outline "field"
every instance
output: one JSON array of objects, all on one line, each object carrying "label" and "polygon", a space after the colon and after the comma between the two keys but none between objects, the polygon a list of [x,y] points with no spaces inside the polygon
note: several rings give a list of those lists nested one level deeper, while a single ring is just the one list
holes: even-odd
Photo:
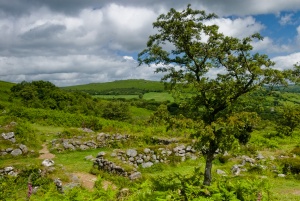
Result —
[{"label": "field", "polygon": [[[17,145],[0,139],[1,152],[10,147],[25,144],[32,153],[14,157],[9,154],[0,156],[0,169],[12,166],[20,172],[19,177],[0,176],[0,200],[25,200],[28,191],[27,183],[31,177],[34,186],[39,186],[39,190],[31,196],[30,200],[170,200],[184,192],[191,193],[187,196],[201,196],[194,199],[203,200],[221,200],[208,197],[212,195],[224,197],[238,194],[245,197],[239,200],[257,200],[258,194],[262,195],[262,200],[299,200],[300,190],[299,173],[295,174],[286,168],[289,161],[295,161],[295,168],[299,160],[300,132],[297,126],[290,136],[278,134],[276,128],[277,121],[275,112],[280,112],[285,105],[299,106],[300,94],[289,91],[278,92],[264,99],[264,103],[259,103],[264,113],[268,112],[254,129],[247,145],[236,143],[228,155],[218,154],[213,163],[213,181],[211,187],[205,187],[201,184],[206,161],[200,152],[196,152],[198,157],[192,158],[172,155],[163,162],[157,162],[148,168],[143,168],[141,164],[134,167],[113,156],[120,151],[125,153],[131,148],[142,154],[146,148],[154,150],[155,158],[161,150],[167,149],[172,151],[180,145],[194,145],[191,135],[195,132],[194,128],[167,127],[167,121],[160,117],[166,114],[161,111],[161,104],[171,105],[174,101],[171,95],[161,88],[159,92],[151,91],[143,94],[142,98],[137,95],[95,95],[91,97],[84,95],[77,94],[72,103],[72,95],[58,89],[56,95],[60,101],[58,106],[63,105],[63,108],[50,109],[48,105],[43,106],[41,102],[25,102],[27,107],[19,97],[13,97],[10,91],[12,83],[0,82],[0,104],[6,112],[0,114],[0,133],[6,133],[12,131],[16,134]],[[139,171],[142,175],[141,179],[133,180],[93,167],[93,161],[85,157],[95,158],[100,151],[105,153],[104,158],[117,164],[129,171]],[[108,141],[107,144],[89,149],[64,149],[64,145],[68,140],[81,142],[90,141],[100,143],[97,137],[100,133],[104,133],[108,136],[114,136],[119,139],[123,136],[130,136],[129,140],[119,141]],[[42,145],[46,145],[49,152],[55,156],[52,160],[55,162],[54,169],[41,166],[43,153],[39,153],[42,149]],[[150,82],[142,80],[131,80],[127,82],[148,90],[159,89],[158,82]],[[248,169],[235,176],[231,171],[233,166],[242,164],[244,156],[250,156],[255,162],[247,163],[243,168]],[[98,90],[107,91],[115,88],[124,81],[117,81],[112,83],[100,84]],[[58,192],[53,182],[55,178],[61,178],[64,188],[64,195]],[[105,118],[106,109],[118,119]],[[259,154],[263,155],[264,159],[256,159]],[[129,189],[126,194],[119,194],[125,189]],[[80,175],[91,179],[86,182]],[[87,125],[93,132],[84,130]],[[270,107],[274,107],[274,113],[270,112]],[[95,88],[99,84],[89,84]],[[67,97],[69,102],[62,102]],[[127,83],[126,87],[134,88]],[[222,169],[224,175],[218,173]],[[124,103],[119,99],[126,99]],[[14,102],[8,101],[9,97]],[[39,175],[41,170],[44,175]],[[53,101],[48,104],[54,105]]]}]

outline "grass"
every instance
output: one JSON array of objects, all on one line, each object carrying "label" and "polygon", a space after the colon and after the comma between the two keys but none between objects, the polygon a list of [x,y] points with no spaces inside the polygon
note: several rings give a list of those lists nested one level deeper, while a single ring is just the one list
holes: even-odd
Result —
[{"label": "grass", "polygon": [[130,99],[139,98],[139,96],[137,95],[94,95],[91,97],[95,98],[110,99]]},{"label": "grass", "polygon": [[111,82],[101,83],[93,83],[82,85],[63,87],[63,89],[78,90],[83,90],[102,91],[111,89],[134,88],[152,91],[160,91],[164,90],[164,84],[158,81],[154,81],[139,79],[132,79],[130,80],[119,80]]},{"label": "grass", "polygon": [[102,151],[107,151],[111,149],[104,148],[102,149],[93,149],[82,151],[73,151],[61,153],[57,153],[55,158],[52,160],[54,160],[56,164],[60,164],[63,165],[66,170],[72,172],[86,172],[88,173],[92,167],[93,163],[91,161],[85,160],[85,157],[89,155],[96,157],[99,152]]},{"label": "grass", "polygon": [[158,102],[169,101],[173,102],[174,100],[171,94],[170,94],[166,92],[150,92],[145,94],[144,93],[143,99],[148,100],[154,99],[154,100]]}]

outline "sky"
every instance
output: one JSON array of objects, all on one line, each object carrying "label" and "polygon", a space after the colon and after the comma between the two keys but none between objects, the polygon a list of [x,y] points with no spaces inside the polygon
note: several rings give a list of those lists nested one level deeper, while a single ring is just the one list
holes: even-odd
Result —
[{"label": "sky", "polygon": [[139,52],[146,48],[148,37],[156,32],[152,25],[159,15],[167,12],[172,8],[183,11],[190,2],[192,9],[204,10],[208,13],[215,13],[220,17],[211,23],[218,24],[220,32],[226,35],[242,38],[258,32],[265,37],[263,41],[253,43],[254,51],[268,55],[276,63],[275,68],[280,69],[292,68],[294,64],[300,61],[300,0],[294,0],[194,0],[108,0],[0,0],[0,80],[17,83],[23,81],[43,80],[51,82],[58,86],[66,86],[93,83],[106,82],[124,79],[136,79],[159,80],[162,75],[154,73],[155,67],[139,66],[136,60]]}]

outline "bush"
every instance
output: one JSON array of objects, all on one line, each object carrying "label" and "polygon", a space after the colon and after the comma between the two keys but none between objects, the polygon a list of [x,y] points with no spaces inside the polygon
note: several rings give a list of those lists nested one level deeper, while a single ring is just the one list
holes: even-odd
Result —
[{"label": "bush", "polygon": [[293,154],[300,156],[300,146],[299,145],[295,147],[291,152]]},{"label": "bush", "polygon": [[211,186],[202,185],[203,175],[197,167],[192,175],[186,175],[174,174],[166,176],[159,176],[152,179],[150,184],[147,180],[145,183],[140,186],[145,189],[139,189],[131,196],[137,200],[149,200],[153,199],[170,200],[221,200],[257,200],[259,196],[263,199],[260,200],[269,200],[269,193],[268,184],[263,180],[250,179],[232,178],[223,178],[217,181],[218,182],[213,182]]},{"label": "bush", "polygon": [[300,159],[298,158],[287,158],[283,160],[282,161],[283,169],[283,173],[286,174],[290,173],[293,174],[299,174],[300,172]]}]

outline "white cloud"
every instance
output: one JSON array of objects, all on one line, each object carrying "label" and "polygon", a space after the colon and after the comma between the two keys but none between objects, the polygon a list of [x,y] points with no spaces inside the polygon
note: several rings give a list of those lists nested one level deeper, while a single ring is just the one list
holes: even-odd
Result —
[{"label": "white cloud", "polygon": [[243,18],[232,19],[226,18],[221,18],[215,19],[210,21],[209,24],[215,24],[219,26],[219,31],[223,33],[224,35],[236,37],[241,38],[247,37],[255,33],[259,32],[263,29],[265,28],[261,23],[257,22],[256,22],[254,18],[250,16]]},{"label": "white cloud", "polygon": [[291,14],[285,14],[285,15],[280,17],[279,23],[282,25],[290,24],[292,22],[292,18],[294,14],[290,13]]},{"label": "white cloud", "polygon": [[276,69],[284,70],[285,69],[290,69],[294,67],[292,66],[298,62],[300,62],[300,52],[298,52],[288,55],[284,56],[280,56],[272,58],[272,62],[273,61],[276,63],[275,66]]}]

